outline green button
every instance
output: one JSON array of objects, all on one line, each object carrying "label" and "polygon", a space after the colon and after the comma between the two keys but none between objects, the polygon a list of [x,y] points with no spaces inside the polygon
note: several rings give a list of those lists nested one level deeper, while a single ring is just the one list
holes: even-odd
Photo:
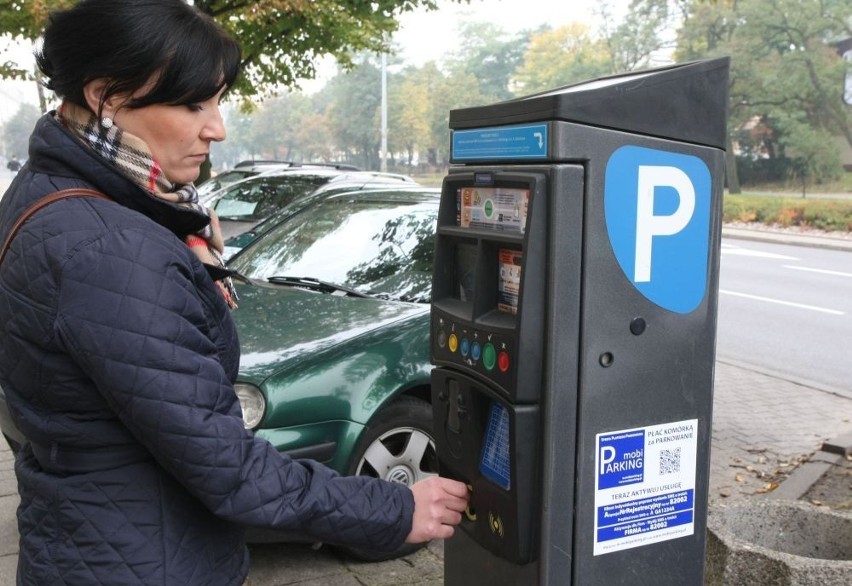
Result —
[{"label": "green button", "polygon": [[488,371],[492,370],[496,363],[496,350],[492,343],[486,343],[483,349],[483,364]]}]

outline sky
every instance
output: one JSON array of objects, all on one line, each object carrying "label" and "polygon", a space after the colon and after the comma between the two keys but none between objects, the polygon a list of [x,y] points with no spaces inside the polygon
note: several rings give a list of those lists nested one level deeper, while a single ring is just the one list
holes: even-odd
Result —
[{"label": "sky", "polygon": [[[556,27],[577,21],[594,24],[594,8],[599,4],[599,0],[472,0],[468,3],[438,0],[439,9],[435,11],[420,10],[402,15],[400,19],[400,29],[393,38],[400,47],[399,56],[407,63],[419,65],[431,60],[441,61],[447,53],[453,50],[457,35],[456,26],[460,21],[479,20],[494,23],[510,34],[544,24]],[[34,83],[0,81],[0,125],[15,113],[20,103],[25,101],[37,106],[38,98]],[[28,66],[32,66],[31,50],[27,47],[16,47],[7,54],[0,53],[2,60],[10,57]],[[629,0],[613,0],[614,9],[623,12]],[[335,71],[333,62],[328,62],[319,70],[331,74]],[[307,91],[317,84],[306,81],[302,87]]]},{"label": "sky", "polygon": [[[33,82],[28,82],[0,80],[0,123],[4,122],[15,113],[21,103],[28,102],[37,106],[38,102],[37,88]],[[12,46],[7,42],[2,45],[8,49],[8,53],[0,53],[0,57],[3,61],[10,60],[32,67],[34,62],[30,48],[16,45]]]},{"label": "sky", "polygon": [[[447,0],[438,0],[439,11],[420,11],[402,15],[400,30],[394,37],[402,46],[401,56],[407,61],[419,66],[429,60],[440,60],[444,53],[453,49],[456,35],[455,26],[461,21],[479,20],[494,23],[509,34],[547,24],[555,28],[573,22],[594,23],[594,10],[600,0],[472,0],[468,3],[451,2]],[[613,5],[618,5],[623,10],[629,2],[625,0],[614,0]]]}]

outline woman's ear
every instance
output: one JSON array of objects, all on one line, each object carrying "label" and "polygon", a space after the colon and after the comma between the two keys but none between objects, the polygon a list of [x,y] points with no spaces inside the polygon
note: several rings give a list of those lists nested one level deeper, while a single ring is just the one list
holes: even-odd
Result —
[{"label": "woman's ear", "polygon": [[111,103],[114,99],[110,98],[103,103],[103,112],[98,112],[101,107],[104,94],[107,84],[107,80],[103,78],[99,78],[86,83],[83,87],[83,92],[84,98],[89,109],[97,116],[113,116],[115,109]]}]

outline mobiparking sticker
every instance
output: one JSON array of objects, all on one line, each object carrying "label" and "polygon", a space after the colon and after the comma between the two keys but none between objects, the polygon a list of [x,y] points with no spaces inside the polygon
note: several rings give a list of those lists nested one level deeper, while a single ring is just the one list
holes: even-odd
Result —
[{"label": "mobiparking sticker", "polygon": [[594,555],[600,555],[694,534],[695,490],[698,420],[693,419],[641,428],[615,431],[597,434],[595,459],[596,469]]}]

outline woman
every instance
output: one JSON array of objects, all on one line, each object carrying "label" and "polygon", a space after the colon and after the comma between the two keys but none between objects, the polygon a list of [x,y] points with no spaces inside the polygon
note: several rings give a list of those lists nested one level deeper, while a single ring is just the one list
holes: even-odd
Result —
[{"label": "woman", "polygon": [[226,138],[217,103],[236,77],[241,52],[211,20],[180,0],[86,0],[51,16],[37,60],[51,87],[63,100],[59,109],[40,119],[31,137],[29,158],[0,203],[0,242],[29,205],[49,193],[68,188],[93,188],[110,199],[79,197],[55,202],[31,216],[12,240],[0,272],[0,382],[17,425],[29,441],[15,462],[20,494],[18,585],[139,584],[221,585],[242,584],[249,570],[241,525],[294,530],[318,540],[386,550],[451,535],[466,504],[466,488],[461,483],[435,477],[410,488],[363,477],[341,477],[316,462],[290,460],[245,431],[232,384],[238,369],[238,343],[229,308],[237,302],[217,258],[222,243],[217,224],[198,204],[192,184],[212,142]]}]

